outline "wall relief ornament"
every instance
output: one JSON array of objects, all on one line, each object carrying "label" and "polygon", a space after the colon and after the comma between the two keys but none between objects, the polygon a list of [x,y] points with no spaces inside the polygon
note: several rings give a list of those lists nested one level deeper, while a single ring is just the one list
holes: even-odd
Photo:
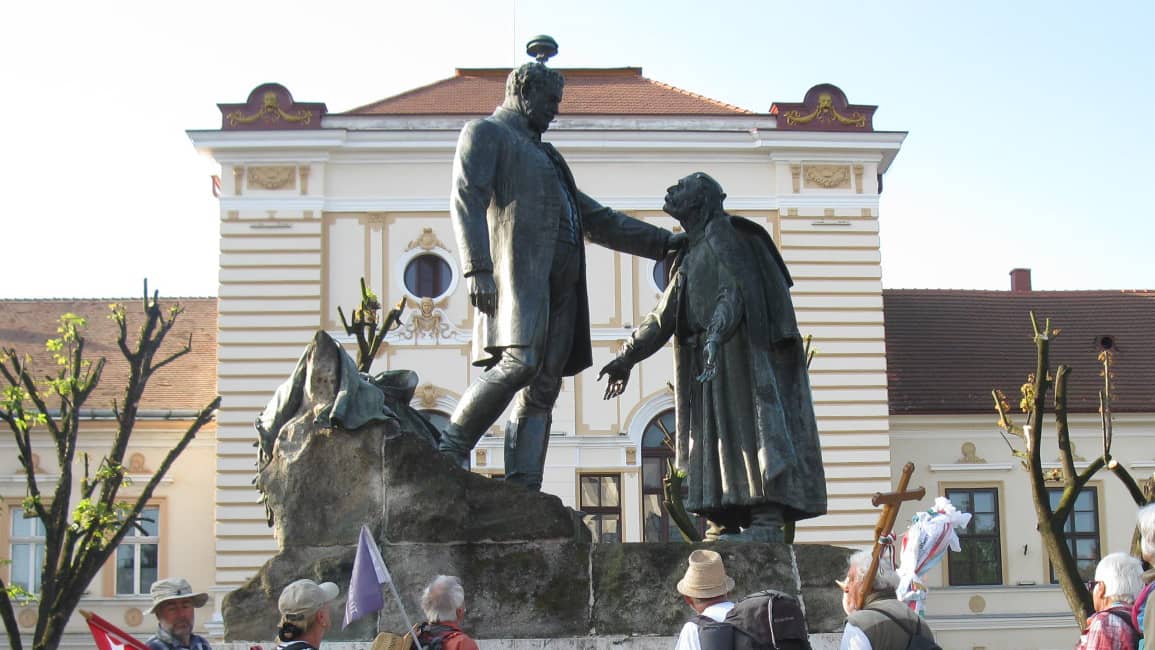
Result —
[{"label": "wall relief ornament", "polygon": [[446,395],[447,391],[430,383],[427,383],[416,387],[414,396],[419,402],[423,409],[435,409],[438,405],[438,400]]},{"label": "wall relief ornament", "polygon": [[426,297],[420,300],[417,310],[411,310],[404,325],[387,335],[386,341],[392,345],[447,344],[457,344],[469,342],[472,334],[465,330],[458,330],[444,310],[436,305],[432,298]]},{"label": "wall relief ornament", "polygon": [[821,93],[818,98],[818,103],[814,110],[804,116],[799,110],[788,111],[785,115],[788,125],[804,125],[823,118],[836,121],[841,124],[861,128],[865,127],[865,117],[856,112],[846,116],[842,115],[834,108],[832,95],[828,93]]},{"label": "wall relief ornament", "polygon": [[250,187],[256,186],[268,190],[293,189],[296,184],[297,167],[293,166],[254,166],[247,168],[247,182]]},{"label": "wall relief ornament", "polygon": [[427,251],[436,248],[448,251],[446,246],[433,231],[432,227],[425,227],[417,238],[409,242],[405,250],[405,252],[419,248]]},{"label": "wall relief ornament", "polygon": [[987,463],[986,459],[977,457],[976,452],[976,446],[973,442],[967,441],[962,444],[961,449],[962,456],[956,460],[956,463],[961,464],[983,464]]},{"label": "wall relief ornament", "polygon": [[850,188],[850,167],[846,165],[837,165],[822,164],[818,165],[805,165],[804,170],[806,184],[820,187],[825,189]]}]

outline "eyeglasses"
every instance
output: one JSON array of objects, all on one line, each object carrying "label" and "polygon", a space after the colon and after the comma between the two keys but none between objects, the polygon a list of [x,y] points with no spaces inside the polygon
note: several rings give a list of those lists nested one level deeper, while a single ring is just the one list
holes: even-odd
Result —
[{"label": "eyeglasses", "polygon": [[1087,582],[1086,581],[1085,585],[1089,593],[1094,593],[1096,586],[1102,581],[1095,580],[1091,580]]}]

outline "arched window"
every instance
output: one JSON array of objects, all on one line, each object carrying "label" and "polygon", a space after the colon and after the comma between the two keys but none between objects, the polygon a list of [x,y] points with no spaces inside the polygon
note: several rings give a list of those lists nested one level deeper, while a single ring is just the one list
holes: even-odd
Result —
[{"label": "arched window", "polygon": [[415,296],[419,298],[427,297],[436,299],[442,297],[448,290],[451,285],[453,277],[453,271],[447,261],[437,254],[428,253],[418,255],[408,262],[404,270],[404,279],[405,287]]},{"label": "arched window", "polygon": [[[676,525],[669,516],[663,502],[663,484],[674,456],[675,412],[670,409],[656,415],[645,428],[642,438],[642,486],[643,508],[643,541],[652,542],[680,541],[683,539]],[[695,515],[691,515],[701,533],[702,524]],[[683,486],[683,496],[685,496],[685,486]]]}]

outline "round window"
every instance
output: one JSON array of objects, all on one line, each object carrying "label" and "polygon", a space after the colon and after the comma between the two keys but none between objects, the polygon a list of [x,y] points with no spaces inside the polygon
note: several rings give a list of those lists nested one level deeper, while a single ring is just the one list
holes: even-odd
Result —
[{"label": "round window", "polygon": [[444,295],[452,284],[453,272],[449,264],[440,256],[433,254],[423,254],[415,257],[406,265],[404,272],[404,283],[409,292],[419,298],[438,298]]},{"label": "round window", "polygon": [[668,278],[673,259],[672,261],[672,255],[664,258],[654,263],[652,271],[652,279],[659,291],[665,291],[668,285]]}]

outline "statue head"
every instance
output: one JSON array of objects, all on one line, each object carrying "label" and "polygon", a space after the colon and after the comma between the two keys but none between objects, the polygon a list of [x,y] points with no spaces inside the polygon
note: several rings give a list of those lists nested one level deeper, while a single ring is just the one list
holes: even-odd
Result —
[{"label": "statue head", "polygon": [[504,107],[518,112],[527,118],[530,128],[539,133],[544,133],[557,114],[564,87],[564,79],[561,73],[539,62],[527,63],[512,71],[507,78]]},{"label": "statue head", "polygon": [[705,172],[695,172],[681,179],[667,190],[663,210],[677,219],[687,231],[703,224],[713,216],[723,212],[723,202],[726,196],[718,182]]}]

